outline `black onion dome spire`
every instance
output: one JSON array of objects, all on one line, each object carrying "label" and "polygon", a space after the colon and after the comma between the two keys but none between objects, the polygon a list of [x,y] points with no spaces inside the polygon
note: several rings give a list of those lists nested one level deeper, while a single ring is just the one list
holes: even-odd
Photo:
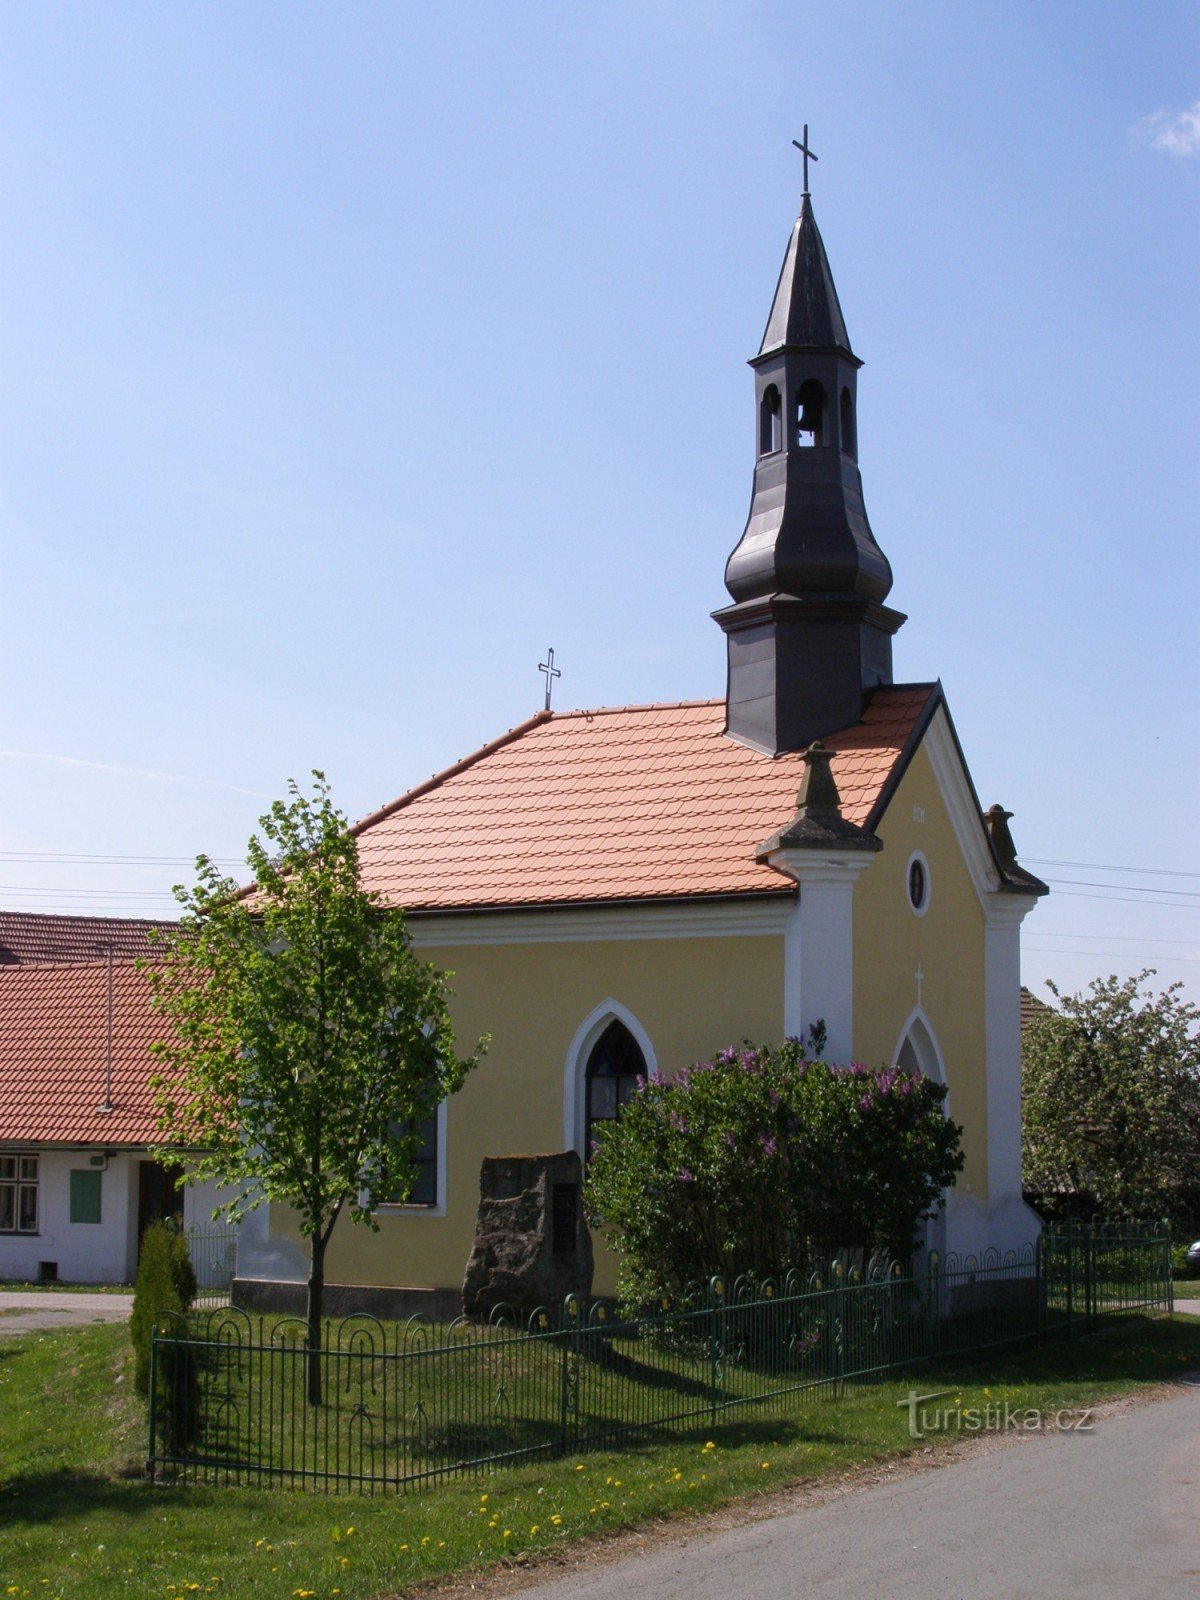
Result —
[{"label": "black onion dome spire", "polygon": [[825,249],[807,192],[791,234],[759,352],[749,363],[755,369],[757,454],[751,509],[741,540],[727,562],[725,582],[734,603],[713,615],[727,634],[729,666],[727,732],[770,753],[795,750],[860,720],[866,693],[892,680],[891,637],[905,618],[882,605],[892,586],[892,571],[868,524],[857,457],[856,392],[860,362],[851,347]]}]

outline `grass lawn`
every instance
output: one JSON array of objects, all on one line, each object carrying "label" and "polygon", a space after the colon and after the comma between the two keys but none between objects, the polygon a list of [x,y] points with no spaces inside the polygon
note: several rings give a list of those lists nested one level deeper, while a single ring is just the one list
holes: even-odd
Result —
[{"label": "grass lawn", "polygon": [[[692,1512],[923,1447],[908,1440],[905,1414],[895,1403],[909,1391],[907,1380],[860,1387],[835,1400],[812,1397],[788,1420],[743,1421],[638,1448],[533,1465],[399,1496],[336,1496],[266,1489],[152,1487],[137,1477],[145,1447],[144,1407],[132,1392],[132,1365],[124,1326],[102,1325],[0,1340],[0,1597],[38,1595],[84,1600],[116,1595],[174,1597],[208,1593],[268,1600],[338,1596],[351,1600],[414,1592],[430,1580],[496,1564],[522,1562],[580,1539]],[[1173,1321],[1133,1318],[1116,1334],[971,1362],[947,1362],[921,1368],[917,1382],[922,1391],[951,1388],[964,1406],[1003,1403],[1052,1410],[1082,1405],[1158,1382],[1200,1362],[1200,1324],[1183,1316]]]}]

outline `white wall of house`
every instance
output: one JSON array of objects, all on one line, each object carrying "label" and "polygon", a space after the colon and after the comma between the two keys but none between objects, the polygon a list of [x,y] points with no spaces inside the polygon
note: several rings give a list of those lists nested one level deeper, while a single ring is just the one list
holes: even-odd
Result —
[{"label": "white wall of house", "polygon": [[[39,1155],[37,1234],[0,1233],[0,1280],[38,1281],[44,1261],[54,1263],[58,1280],[79,1283],[119,1283],[132,1281],[135,1274],[138,1237],[139,1162],[147,1158],[144,1152],[122,1152],[108,1157],[104,1167],[92,1166],[92,1158],[101,1153],[94,1149],[50,1150],[29,1148],[23,1153]],[[70,1222],[71,1171],[100,1171],[100,1222]],[[219,1197],[210,1183],[184,1188],[184,1226],[212,1227],[211,1212]]]}]

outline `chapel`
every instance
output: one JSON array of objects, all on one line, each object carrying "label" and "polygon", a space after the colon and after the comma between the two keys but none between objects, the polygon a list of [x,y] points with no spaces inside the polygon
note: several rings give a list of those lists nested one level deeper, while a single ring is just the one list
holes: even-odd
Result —
[{"label": "chapel", "polygon": [[[857,387],[859,369],[806,183],[753,368],[753,485],[748,519],[724,567],[727,601],[713,613],[727,656],[727,691],[723,699],[541,712],[356,824],[364,885],[405,910],[420,954],[453,974],[455,1032],[465,1041],[490,1032],[491,1050],[463,1089],[425,1125],[418,1185],[404,1202],[379,1208],[377,1232],[339,1223],[326,1260],[329,1308],[454,1311],[475,1232],[481,1165],[493,1157],[588,1150],[595,1125],[619,1116],[641,1073],[676,1070],[745,1039],[769,1043],[823,1028],[826,1060],[914,1067],[948,1086],[947,1110],[964,1128],[965,1167],[926,1243],[964,1254],[1031,1243],[1039,1223],[1021,1198],[1020,926],[1047,886],[1019,865],[1003,807],[981,808],[940,682],[895,682],[892,639],[907,619],[889,604],[893,571],[869,524],[859,466]],[[304,1283],[308,1255],[292,1214],[264,1205],[244,1224],[237,1267],[242,1301],[253,1304],[256,1286]],[[612,1292],[616,1264],[597,1240],[594,1292]]]}]

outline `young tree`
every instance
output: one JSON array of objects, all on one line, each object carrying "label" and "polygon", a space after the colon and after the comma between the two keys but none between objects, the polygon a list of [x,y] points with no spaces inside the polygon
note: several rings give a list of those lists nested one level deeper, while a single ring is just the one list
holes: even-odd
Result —
[{"label": "young tree", "polygon": [[482,1039],[472,1055],[457,1059],[448,1011],[446,975],[415,959],[403,915],[360,887],[356,842],[319,771],[310,797],[289,783],[289,800],[274,803],[247,849],[255,884],[248,894],[201,856],[196,887],[175,890],[185,913],[151,974],[156,1007],[171,1024],[170,1037],[157,1045],[160,1132],[173,1145],[203,1151],[191,1170],[236,1191],[219,1212],[234,1222],[265,1201],[293,1206],[310,1247],[308,1392],[311,1403],[320,1403],[320,1353],[325,1253],[335,1225],[345,1210],[354,1222],[375,1228],[374,1206],[412,1191],[420,1122],[456,1091],[487,1046]]},{"label": "young tree", "polygon": [[1140,992],[1152,968],[1124,981],[1115,976],[1092,980],[1086,993],[1064,996],[1050,983],[1060,1008],[1046,1010],[1024,1031],[1022,1048],[1024,1182],[1027,1189],[1045,1195],[1065,1194],[1066,1205],[1123,1217],[1156,1217],[1193,1203],[1200,1180],[1200,1009],[1180,999],[1181,984],[1173,984],[1160,994]]}]

